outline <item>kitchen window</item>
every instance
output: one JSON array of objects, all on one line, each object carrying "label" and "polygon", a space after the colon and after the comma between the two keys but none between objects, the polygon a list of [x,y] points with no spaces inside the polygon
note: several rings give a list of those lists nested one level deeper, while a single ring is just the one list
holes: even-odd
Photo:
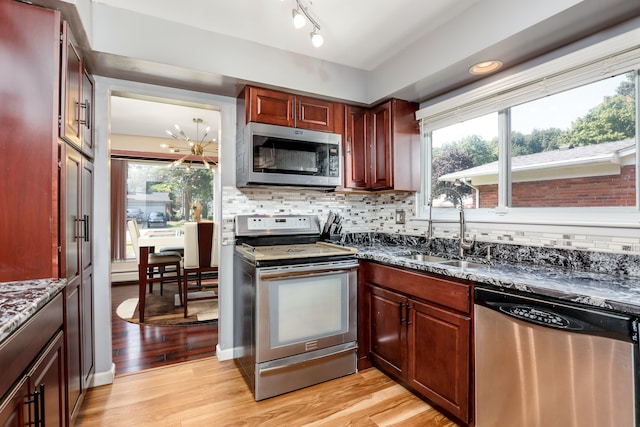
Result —
[{"label": "kitchen window", "polygon": [[427,107],[418,112],[423,134],[423,190],[419,196],[420,215],[425,218],[430,208],[433,218],[454,219],[452,209],[439,209],[458,205],[460,199],[473,220],[493,222],[507,221],[556,224],[567,223],[612,223],[611,214],[616,215],[616,222],[638,223],[637,135],[638,87],[640,60],[640,49],[623,52],[614,60],[609,58],[564,72],[557,72],[551,77],[533,79],[532,83],[492,94],[485,91],[477,102],[467,102],[477,93],[461,97],[458,106],[453,98]]}]

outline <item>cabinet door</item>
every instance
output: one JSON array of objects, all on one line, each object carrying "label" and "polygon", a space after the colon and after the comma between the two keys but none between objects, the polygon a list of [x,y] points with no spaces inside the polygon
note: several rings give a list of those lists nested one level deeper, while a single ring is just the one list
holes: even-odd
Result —
[{"label": "cabinet door", "polygon": [[82,280],[81,291],[81,296],[82,304],[81,311],[82,323],[81,327],[82,339],[81,359],[82,363],[82,377],[83,391],[85,391],[91,382],[92,377],[94,373],[94,315],[93,306],[94,290],[93,269],[91,268],[84,271]]},{"label": "cabinet door", "polygon": [[298,128],[330,132],[334,132],[335,126],[335,119],[334,115],[335,103],[302,96],[296,96],[295,101],[296,116],[294,126]]},{"label": "cabinet door", "polygon": [[37,279],[47,277],[58,277],[58,145],[57,141],[58,127],[57,121],[59,96],[58,92],[60,60],[60,17],[59,12],[11,0],[1,0],[0,6],[0,87],[0,156],[2,211],[0,215],[0,235],[5,243],[0,246],[0,282]]},{"label": "cabinet door", "polygon": [[62,55],[61,92],[60,112],[62,125],[60,129],[60,136],[67,141],[74,144],[77,148],[82,148],[81,144],[80,121],[80,109],[82,70],[82,62],[78,51],[73,40],[68,24],[65,22],[62,27],[63,31],[62,35],[63,43]]},{"label": "cabinet door", "polygon": [[434,403],[445,409],[463,421],[469,421],[470,353],[470,318],[450,311],[416,301],[410,300],[409,328],[408,333],[408,382],[411,387]]},{"label": "cabinet door", "polygon": [[83,382],[81,352],[82,347],[81,316],[81,304],[82,300],[80,280],[76,281],[68,282],[65,291],[66,295],[65,304],[65,328],[67,375],[67,414],[71,420],[73,415],[79,408],[80,399],[83,391]]},{"label": "cabinet door", "polygon": [[23,377],[18,384],[11,389],[3,400],[0,400],[0,427],[23,427],[29,424],[29,414],[27,404],[29,392],[29,386],[28,377]]},{"label": "cabinet door", "polygon": [[346,120],[345,118],[344,167],[344,188],[365,189],[369,187],[369,180],[370,158],[368,154],[368,131],[369,115],[367,109],[353,106],[347,106],[345,110]]},{"label": "cabinet door", "polygon": [[61,156],[64,161],[60,172],[61,192],[61,211],[60,216],[61,226],[61,244],[62,248],[60,277],[64,277],[69,281],[80,280],[81,274],[81,262],[82,238],[84,231],[84,220],[82,211],[81,198],[82,193],[81,180],[83,174],[82,163],[83,159],[79,152],[63,142],[61,146]]},{"label": "cabinet door", "polygon": [[374,286],[369,286],[369,294],[370,314],[371,318],[370,355],[372,361],[387,373],[398,378],[403,378],[406,371],[407,356],[406,345],[406,308],[407,298],[399,294]]},{"label": "cabinet door", "polygon": [[248,112],[247,117],[249,121],[292,127],[295,125],[294,114],[294,96],[282,92],[259,88],[251,87],[247,87],[249,100],[247,104]]},{"label": "cabinet door", "polygon": [[65,399],[65,378],[63,344],[63,333],[59,332],[42,355],[34,365],[29,375],[31,391],[40,393],[38,399],[42,399],[43,403],[43,411],[40,415],[42,421],[40,425],[63,427],[65,424],[65,413],[64,409]]},{"label": "cabinet door", "polygon": [[81,329],[82,343],[81,356],[84,391],[90,383],[94,370],[94,318],[93,305],[94,293],[93,266],[92,262],[93,256],[93,200],[92,196],[93,190],[93,163],[83,158],[82,167],[81,192],[82,197],[80,201],[82,212],[82,222],[83,230],[81,242],[81,260],[82,270],[81,293]]},{"label": "cabinet door", "polygon": [[392,165],[394,164],[393,160],[391,118],[391,100],[371,110],[370,158],[371,164],[370,172],[371,174],[370,189],[380,189],[393,188],[393,174]]},{"label": "cabinet door", "polygon": [[95,148],[94,147],[93,129],[94,117],[94,112],[93,79],[85,69],[82,73],[82,77],[81,92],[82,94],[80,106],[81,113],[80,120],[82,147],[82,151],[87,155],[92,158],[94,157]]}]

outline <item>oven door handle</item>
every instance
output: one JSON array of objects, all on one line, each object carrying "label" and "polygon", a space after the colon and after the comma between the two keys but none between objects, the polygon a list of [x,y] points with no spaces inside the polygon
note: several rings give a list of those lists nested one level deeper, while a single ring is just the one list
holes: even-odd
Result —
[{"label": "oven door handle", "polygon": [[325,275],[331,275],[335,274],[348,273],[357,270],[357,266],[352,268],[346,269],[323,269],[308,271],[292,271],[284,272],[264,273],[260,275],[260,280],[268,280],[279,279],[315,277]]},{"label": "oven door handle", "polygon": [[318,356],[295,363],[285,365],[266,368],[260,369],[259,372],[260,375],[268,375],[273,373],[277,371],[290,370],[296,369],[300,365],[305,365],[318,362],[323,361],[329,358],[334,358],[343,355],[343,354],[357,351],[357,346],[326,354]]}]

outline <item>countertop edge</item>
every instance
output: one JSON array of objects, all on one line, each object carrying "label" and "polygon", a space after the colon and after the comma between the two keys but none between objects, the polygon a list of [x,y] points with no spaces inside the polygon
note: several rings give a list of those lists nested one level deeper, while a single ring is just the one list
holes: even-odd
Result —
[{"label": "countertop edge", "polygon": [[6,282],[0,282],[0,345],[33,316],[37,312],[64,289],[66,285],[66,279],[47,278],[22,281]]}]

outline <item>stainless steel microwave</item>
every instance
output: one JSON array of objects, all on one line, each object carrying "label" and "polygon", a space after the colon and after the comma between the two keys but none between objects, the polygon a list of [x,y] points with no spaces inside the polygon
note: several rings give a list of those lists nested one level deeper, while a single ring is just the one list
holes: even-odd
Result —
[{"label": "stainless steel microwave", "polygon": [[236,166],[236,186],[241,187],[270,185],[275,186],[317,187],[325,189],[334,188],[342,184],[341,135],[332,133],[308,130],[251,122],[245,126],[243,133],[237,137]]}]

